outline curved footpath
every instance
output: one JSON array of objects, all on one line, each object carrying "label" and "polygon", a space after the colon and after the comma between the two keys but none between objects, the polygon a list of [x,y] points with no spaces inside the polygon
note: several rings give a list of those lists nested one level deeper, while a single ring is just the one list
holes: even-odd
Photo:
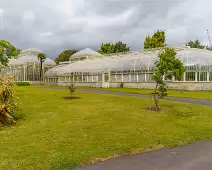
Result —
[{"label": "curved footpath", "polygon": [[[190,104],[194,104],[206,106],[212,106],[212,101],[206,100],[191,99],[189,98],[178,98],[166,97],[162,100],[169,100],[175,102],[181,102]],[[110,92],[99,90],[78,90],[78,92],[91,92],[101,94],[111,94],[121,96],[132,96],[140,98],[149,98],[149,96],[148,95],[138,94],[125,93],[121,92]]]},{"label": "curved footpath", "polygon": [[195,143],[187,146],[172,148],[174,149],[164,149],[156,151],[148,152],[143,154],[131,155],[113,159],[103,162],[87,166],[77,168],[74,170],[212,170],[212,141],[202,141],[204,142]]},{"label": "curved footpath", "polygon": [[[75,170],[212,170],[212,140],[207,140],[209,141],[204,141],[181,147],[178,147],[170,149],[163,149],[156,151],[148,152],[140,154],[125,156],[90,165],[76,168]],[[212,101],[202,100],[198,100],[186,98],[175,98],[167,97],[163,100],[169,100],[175,102],[181,102],[185,103],[201,105],[206,106],[212,106]],[[110,92],[98,90],[79,90],[79,92],[92,92],[102,94],[110,94],[122,96],[133,96],[141,98],[148,98],[148,95],[137,94],[133,94],[117,92]]]}]

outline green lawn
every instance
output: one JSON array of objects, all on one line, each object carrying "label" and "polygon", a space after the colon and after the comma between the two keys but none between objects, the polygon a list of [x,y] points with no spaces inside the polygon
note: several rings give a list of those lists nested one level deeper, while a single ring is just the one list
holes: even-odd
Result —
[{"label": "green lawn", "polygon": [[17,94],[20,99],[20,111],[17,113],[25,117],[20,119],[16,125],[11,127],[5,127],[0,129],[0,145],[1,149],[0,156],[0,169],[24,169],[35,170],[40,169],[44,170],[51,169],[56,169],[61,170],[66,169],[71,169],[77,166],[90,163],[103,158],[109,158],[132,153],[138,153],[146,151],[186,144],[196,141],[212,138],[212,118],[211,120],[212,107],[197,106],[193,105],[163,101],[161,102],[162,112],[151,112],[145,109],[149,105],[148,100],[134,97],[125,97],[110,95],[103,95],[92,93],[77,93],[77,96],[81,99],[72,101],[62,99],[68,95],[68,90],[46,90],[41,87],[17,87]]}]

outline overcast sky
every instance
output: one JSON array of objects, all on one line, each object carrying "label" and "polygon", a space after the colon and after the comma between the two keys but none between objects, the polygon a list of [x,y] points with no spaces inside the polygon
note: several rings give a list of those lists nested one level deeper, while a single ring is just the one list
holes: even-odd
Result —
[{"label": "overcast sky", "polygon": [[207,29],[212,29],[212,0],[33,0],[0,0],[0,8],[4,10],[2,38],[9,41],[17,47],[22,49],[31,48],[39,48],[49,56],[47,57],[54,59],[61,52],[66,49],[81,49],[89,47],[95,50],[99,48],[101,43],[121,41],[128,44],[131,50],[138,50],[143,48],[143,43],[146,35],[151,34],[158,29],[167,29],[167,43],[173,45],[181,45],[190,40],[194,40],[198,38],[203,44],[208,44]]}]

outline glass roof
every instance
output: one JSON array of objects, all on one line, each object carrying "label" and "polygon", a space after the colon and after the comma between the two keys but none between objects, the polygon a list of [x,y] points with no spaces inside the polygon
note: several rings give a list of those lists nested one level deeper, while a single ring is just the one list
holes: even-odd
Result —
[{"label": "glass roof", "polygon": [[[154,64],[158,59],[158,53],[157,51],[153,52],[139,51],[141,52],[137,52],[130,54],[129,54],[123,57],[113,58],[108,58],[91,60],[87,60],[79,61],[75,63],[69,64],[60,68],[59,72],[55,73],[55,75],[68,75],[73,72],[93,72],[91,73],[100,72],[118,71],[135,70],[146,70],[146,71],[155,69]],[[197,65],[201,67],[202,66],[207,66],[207,68],[212,68],[212,51],[203,50],[199,49],[194,49],[188,48],[186,49],[176,49],[177,55],[176,57],[183,62],[184,65],[187,66]]]},{"label": "glass roof", "polygon": [[[18,59],[11,59],[9,62],[9,66],[18,65],[20,65],[28,63],[32,64],[34,64],[32,63],[39,64],[40,61],[38,60],[37,55],[43,51],[37,49],[31,48],[32,49],[27,49],[22,51],[22,53],[16,58]],[[52,59],[48,58],[46,58],[45,62],[44,60],[44,65],[55,66],[56,64]]]},{"label": "glass roof", "polygon": [[45,72],[45,76],[52,77],[59,76],[60,73],[63,67],[65,67],[65,65],[63,64],[59,65],[58,65],[50,69]]},{"label": "glass roof", "polygon": [[91,48],[87,48],[85,49],[80,51],[72,55],[70,59],[72,59],[84,57],[101,57],[104,56],[99,53],[95,51],[90,49]]}]

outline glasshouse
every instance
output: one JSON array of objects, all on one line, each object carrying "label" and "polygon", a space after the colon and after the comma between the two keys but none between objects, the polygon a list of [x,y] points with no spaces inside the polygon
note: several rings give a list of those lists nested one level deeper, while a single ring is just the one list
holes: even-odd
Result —
[{"label": "glasshouse", "polygon": [[[50,84],[55,83],[60,86],[66,86],[73,84],[76,86],[97,87],[101,87],[105,88],[114,87],[143,88],[147,88],[151,89],[155,87],[155,83],[151,80],[155,70],[155,66],[154,64],[157,60],[158,51],[142,51],[121,53],[110,55],[102,55],[90,49],[86,49],[74,54],[70,58],[70,62],[62,63],[56,67],[48,70],[45,74],[44,80],[46,84]],[[202,49],[184,48],[176,48],[177,55],[176,57],[183,62],[184,66],[186,67],[186,71],[182,79],[178,80],[174,77],[171,79],[166,81],[168,88],[172,89],[195,90],[212,90],[212,52],[207,50]]]},{"label": "glasshouse", "polygon": [[[8,67],[2,69],[1,73],[0,71],[0,76],[4,76],[9,75],[13,76],[14,80],[17,81],[22,81],[35,82],[40,81],[40,74],[39,76],[40,70],[40,62],[37,57],[39,53],[42,53],[42,51],[38,49],[31,48],[29,49],[23,50],[19,56],[15,59],[11,59],[9,62]],[[56,64],[54,61],[48,58],[47,57],[43,63],[43,68],[42,70],[43,74],[49,69],[55,66]],[[43,82],[43,77],[42,80]]]}]

